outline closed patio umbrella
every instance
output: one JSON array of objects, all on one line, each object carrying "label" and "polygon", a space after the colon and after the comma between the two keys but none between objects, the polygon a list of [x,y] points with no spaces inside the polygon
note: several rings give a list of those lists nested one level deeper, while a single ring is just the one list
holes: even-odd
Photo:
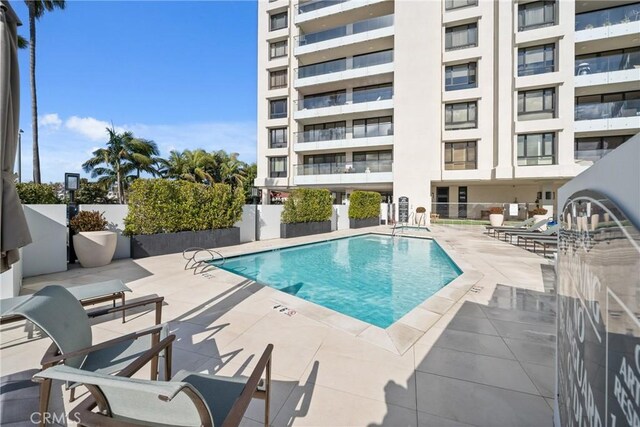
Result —
[{"label": "closed patio umbrella", "polygon": [[17,26],[21,24],[12,8],[7,1],[0,1],[0,159],[2,171],[1,175],[2,185],[0,185],[0,273],[8,270],[19,258],[18,249],[30,243],[31,238],[19,197],[16,192],[15,177],[13,170],[15,159],[19,126],[19,72],[17,54]]}]

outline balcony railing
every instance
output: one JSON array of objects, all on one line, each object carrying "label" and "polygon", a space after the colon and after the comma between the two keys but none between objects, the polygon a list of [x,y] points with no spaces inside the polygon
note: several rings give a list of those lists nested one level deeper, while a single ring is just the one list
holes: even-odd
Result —
[{"label": "balcony railing", "polygon": [[357,34],[378,29],[389,27],[393,25],[393,15],[387,15],[385,16],[377,17],[330,29],[301,35],[297,36],[298,46],[304,46],[354,34]]},{"label": "balcony railing", "polygon": [[349,163],[348,162],[328,163],[297,165],[296,164],[297,176],[308,175],[324,175],[350,173],[367,173],[388,172],[392,172],[392,160],[380,160],[378,161],[357,161]]},{"label": "balcony railing", "polygon": [[574,153],[575,160],[589,161],[593,162],[597,161],[603,157],[607,154],[613,151],[615,149],[596,149],[594,150],[583,150],[575,151],[575,155]]},{"label": "balcony railing", "polygon": [[[348,105],[346,93],[335,94],[307,97],[293,102],[297,105],[299,111],[310,109],[324,108],[336,106]],[[393,96],[393,87],[383,87],[381,88],[372,88],[353,92],[351,103],[355,104],[360,103],[377,101],[391,99]]]},{"label": "balcony railing", "polygon": [[298,14],[301,14],[328,7],[346,2],[347,0],[320,0],[316,1],[310,1],[298,4]]},{"label": "balcony railing", "polygon": [[633,52],[603,56],[578,59],[575,60],[575,75],[585,75],[603,73],[631,69],[636,68],[640,68],[640,51]]},{"label": "balcony railing", "polygon": [[354,57],[349,61],[345,58],[335,60],[301,67],[297,70],[297,76],[299,79],[345,71],[346,70],[355,69],[389,63],[393,63],[393,50],[377,52]]},{"label": "balcony railing", "polygon": [[523,166],[546,165],[556,165],[556,159],[555,155],[542,155],[540,156],[529,156],[521,157],[519,156],[517,160],[518,166]]},{"label": "balcony railing", "polygon": [[351,134],[353,139],[378,137],[383,136],[389,136],[393,135],[393,124],[385,124],[387,125],[352,127],[345,127],[307,131],[295,133],[297,143],[305,143],[338,140],[346,140],[347,134]]},{"label": "balcony railing", "polygon": [[635,3],[616,7],[578,14],[575,16],[575,30],[578,31],[601,27],[605,26],[614,25],[636,21],[640,21],[640,3]]},{"label": "balcony railing", "polygon": [[593,120],[613,118],[631,117],[640,116],[640,99],[632,99],[634,100],[619,101],[600,103],[581,104],[575,106],[575,120]]}]

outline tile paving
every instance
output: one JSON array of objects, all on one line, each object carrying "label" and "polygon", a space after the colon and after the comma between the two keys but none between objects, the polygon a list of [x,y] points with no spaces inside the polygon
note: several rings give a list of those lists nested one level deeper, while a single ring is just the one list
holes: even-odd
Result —
[{"label": "tile paving", "polygon": [[[150,294],[165,295],[163,318],[177,336],[173,370],[186,369],[218,375],[248,375],[267,343],[274,343],[274,390],[270,422],[275,426],[305,425],[322,426],[446,426],[450,425],[537,426],[551,425],[554,381],[555,313],[553,270],[550,261],[482,234],[482,228],[470,226],[434,226],[431,234],[466,273],[385,331],[221,270],[211,269],[202,275],[183,270],[184,262],[180,254],[136,260],[119,260],[106,267],[94,269],[75,268],[61,273],[25,279],[23,293],[33,292],[48,283],[80,284],[105,278],[121,278],[134,291],[131,299]],[[2,402],[16,395],[4,392],[15,376],[37,366],[50,341],[29,325],[17,323],[0,328],[0,372],[2,376]],[[117,316],[96,320],[93,327],[96,342],[149,326],[154,321],[151,313],[139,311],[123,325]],[[343,231],[321,236],[256,242],[220,249],[224,256],[353,234],[357,231]],[[259,425],[262,418],[262,402],[253,402],[243,421],[243,426]],[[53,409],[72,408],[59,388],[52,401]],[[280,303],[298,311],[290,317],[273,310]],[[28,419],[28,411],[22,415],[11,412],[12,420],[0,418],[1,423]],[[26,399],[33,398],[33,388],[22,390]],[[388,228],[380,227],[373,230],[388,232]]]}]

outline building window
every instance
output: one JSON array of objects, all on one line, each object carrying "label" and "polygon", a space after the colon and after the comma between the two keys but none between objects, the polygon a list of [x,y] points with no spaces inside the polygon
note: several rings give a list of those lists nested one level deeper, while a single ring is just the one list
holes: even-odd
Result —
[{"label": "building window", "polygon": [[270,100],[270,112],[269,119],[283,118],[287,117],[287,99],[286,98],[282,99]]},{"label": "building window", "polygon": [[393,155],[391,150],[387,150],[385,151],[379,151],[357,152],[353,152],[353,172],[358,173],[392,172]]},{"label": "building window", "polygon": [[461,8],[469,6],[476,6],[477,4],[477,0],[445,0],[445,10],[449,10]]},{"label": "building window", "polygon": [[450,91],[477,87],[477,64],[475,61],[470,63],[448,66],[445,67],[445,91]]},{"label": "building window", "polygon": [[627,48],[576,56],[575,63],[575,75],[584,75],[601,73],[640,68],[640,47],[638,48]]},{"label": "building window", "polygon": [[545,45],[522,48],[518,49],[518,76],[523,76],[554,72],[555,70],[555,44],[547,44]]},{"label": "building window", "polygon": [[270,59],[278,58],[281,57],[285,57],[287,56],[287,52],[288,46],[287,40],[283,40],[283,41],[274,42],[270,43]]},{"label": "building window", "polygon": [[303,165],[298,165],[298,175],[313,175],[336,174],[346,172],[345,166],[346,154],[344,153],[326,153],[328,154],[309,155],[303,157]]},{"label": "building window", "polygon": [[287,28],[288,15],[287,12],[281,12],[283,13],[279,13],[270,15],[270,31],[273,31],[281,29]]},{"label": "building window", "polygon": [[333,106],[344,105],[346,102],[346,90],[339,90],[337,91],[329,92],[304,96],[300,103],[299,109],[309,109],[324,108]]},{"label": "building window", "polygon": [[352,100],[353,104],[357,103],[370,102],[391,99],[393,96],[393,86],[390,82],[385,84],[375,85],[355,88],[353,89]]},{"label": "building window", "polygon": [[477,141],[469,141],[467,142],[459,142],[445,143],[444,160],[445,170],[468,170],[477,169],[476,153],[477,153]]},{"label": "building window", "polygon": [[556,5],[556,1],[540,1],[531,3],[521,4],[518,7],[518,25],[519,31],[523,31],[543,27],[555,25]]},{"label": "building window", "polygon": [[287,157],[269,157],[269,178],[278,178],[287,177]]},{"label": "building window", "polygon": [[640,91],[625,92],[593,95],[576,97],[575,108],[575,120],[590,120],[629,117],[635,117],[640,115]]},{"label": "building window", "polygon": [[621,145],[632,137],[634,135],[626,135],[622,136],[591,137],[587,138],[577,138],[575,141],[575,148],[574,155],[576,160],[590,161],[594,162],[598,160]]},{"label": "building window", "polygon": [[269,148],[283,148],[287,147],[287,127],[283,128],[277,128],[269,129]]},{"label": "building window", "polygon": [[518,92],[518,120],[525,120],[546,119],[555,117],[555,88],[545,88],[547,89],[534,90]]},{"label": "building window", "polygon": [[309,125],[304,125],[304,132],[301,133],[297,142],[310,142],[321,141],[340,140],[346,138],[346,121],[340,121],[338,122],[333,122]]},{"label": "building window", "polygon": [[445,130],[469,129],[473,128],[477,128],[477,102],[469,102],[450,104],[445,104]]},{"label": "building window", "polygon": [[477,23],[470,24],[446,28],[445,31],[445,50],[453,50],[477,46],[478,42],[477,31]]},{"label": "building window", "polygon": [[282,70],[272,71],[270,73],[270,89],[283,88],[287,87],[287,68]]},{"label": "building window", "polygon": [[393,135],[393,123],[392,116],[386,116],[384,117],[379,117],[353,120],[353,138],[363,138],[383,136]]},{"label": "building window", "polygon": [[555,134],[551,133],[541,133],[535,134],[518,135],[517,152],[517,158],[518,166],[539,165],[551,165],[555,164]]}]

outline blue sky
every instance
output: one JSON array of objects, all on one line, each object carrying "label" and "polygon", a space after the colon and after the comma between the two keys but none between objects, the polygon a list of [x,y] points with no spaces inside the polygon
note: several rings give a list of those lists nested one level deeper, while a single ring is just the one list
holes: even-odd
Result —
[{"label": "blue sky", "polygon": [[[67,1],[67,9],[46,14],[37,24],[37,76],[42,182],[63,181],[64,172],[82,172],[80,167],[92,151],[106,142],[104,128],[112,123],[118,129],[132,130],[136,136],[156,141],[165,157],[171,149],[200,148],[238,152],[242,160],[254,163],[256,146],[256,37],[257,3],[253,1]],[[19,53],[21,77],[21,127],[24,131],[22,165],[23,181],[32,180],[32,144],[28,49]],[[23,22],[17,32],[28,39],[28,13],[23,1],[11,1],[12,5]]]}]

